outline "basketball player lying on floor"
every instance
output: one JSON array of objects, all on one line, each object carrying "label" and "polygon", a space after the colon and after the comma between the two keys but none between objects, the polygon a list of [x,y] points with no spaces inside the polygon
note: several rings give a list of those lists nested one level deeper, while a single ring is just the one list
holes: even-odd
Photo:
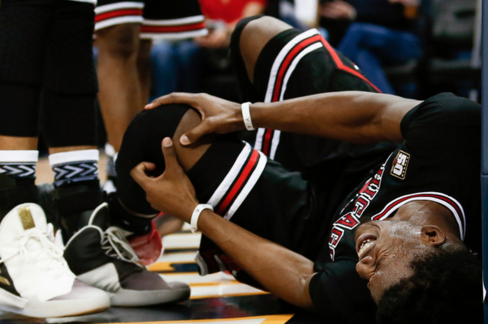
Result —
[{"label": "basketball player lying on floor", "polygon": [[[237,76],[245,98],[265,92],[269,78],[284,76],[281,89],[286,94],[276,98],[267,97],[249,107],[207,95],[175,94],[159,98],[134,120],[126,132],[117,164],[120,182],[117,195],[124,208],[142,216],[161,211],[178,217],[203,233],[197,261],[203,274],[227,268],[239,280],[260,286],[293,305],[320,312],[329,323],[375,323],[389,323],[441,323],[470,318],[469,323],[481,323],[481,267],[471,251],[481,251],[479,166],[481,129],[479,104],[450,94],[442,94],[420,101],[363,91],[320,93],[332,90],[323,84],[336,84],[350,76],[365,81],[350,63],[312,32],[302,34],[271,18],[263,17],[240,22],[233,37],[231,55],[237,64]],[[313,165],[302,164],[301,172],[292,172],[237,138],[233,131],[262,127],[281,131],[280,147],[273,149],[277,157],[283,144],[303,139],[299,147],[289,144],[289,151],[318,148]],[[273,60],[282,58],[297,69],[275,73]],[[270,103],[283,98],[300,87],[316,94]],[[283,49],[295,53],[301,61],[286,60]],[[297,133],[321,140],[313,144]],[[257,140],[255,146],[267,151],[265,142]]]}]

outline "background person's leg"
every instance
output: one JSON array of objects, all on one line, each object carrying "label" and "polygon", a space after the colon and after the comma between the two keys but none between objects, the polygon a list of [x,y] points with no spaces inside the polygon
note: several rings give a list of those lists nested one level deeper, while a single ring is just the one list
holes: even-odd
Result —
[{"label": "background person's leg", "polygon": [[41,86],[49,28],[53,13],[54,3],[50,1],[40,1],[33,3],[12,0],[3,1],[0,10],[0,73],[0,155],[1,175],[0,192],[2,196],[0,207],[3,216],[18,204],[26,202],[37,202],[37,191],[34,184],[35,178],[35,165],[38,159],[37,144]]},{"label": "background person's leg", "polygon": [[197,0],[164,1],[156,0],[138,0],[132,1],[100,0],[97,7],[96,42],[99,51],[98,66],[98,73],[100,84],[99,100],[107,132],[108,142],[114,149],[115,154],[119,151],[123,136],[130,122],[148,101],[150,89],[150,59],[151,39],[155,38],[172,39],[182,39],[206,34],[204,19]]},{"label": "background person's leg", "polygon": [[148,39],[141,39],[139,45],[137,60],[137,66],[138,70],[139,80],[141,91],[141,102],[139,108],[136,113],[140,112],[143,108],[149,101],[150,92],[151,84],[151,63],[150,56],[152,45],[152,40]]},{"label": "background person's leg", "polygon": [[420,40],[417,36],[410,32],[398,31],[382,26],[366,23],[353,23],[348,29],[343,39],[337,49],[358,65],[362,69],[364,73],[382,92],[393,94],[394,91],[389,83],[383,70],[383,65],[394,64],[402,64],[411,59],[418,59],[422,54],[422,50]]},{"label": "background person's leg", "polygon": [[[76,281],[74,274],[69,271],[61,254],[48,237],[49,229],[44,212],[36,203],[39,201],[37,188],[34,183],[35,177],[35,166],[38,156],[37,145],[41,84],[45,79],[46,55],[49,41],[54,37],[51,29],[55,20],[58,1],[22,1],[8,0],[2,2],[0,14],[0,42],[5,48],[0,49],[0,114],[2,118],[0,142],[0,185],[2,229],[0,246],[1,268],[2,276],[7,278],[7,289],[2,289],[2,308],[28,316],[43,317],[58,317],[99,311],[109,307],[109,299],[105,293]],[[10,299],[18,300],[20,296],[26,303],[21,307],[17,307]],[[89,12],[94,13],[92,5],[84,4]],[[93,14],[89,18],[93,30]],[[91,41],[91,31],[85,35]],[[71,75],[65,81],[69,83]],[[36,269],[35,273],[30,270]]]},{"label": "background person's leg", "polygon": [[114,148],[116,153],[119,151],[123,135],[130,122],[142,108],[143,96],[143,89],[140,82],[139,70],[137,65],[140,45],[139,34],[140,24],[131,23],[113,26],[96,31],[96,43],[98,50],[98,65],[97,70],[100,87],[100,91],[98,96],[102,113],[105,123],[108,141]]},{"label": "background person's leg", "polygon": [[[54,182],[56,201],[64,225],[77,222],[70,218],[77,218],[79,214],[87,210],[93,210],[102,202],[98,176],[98,166],[96,104],[97,85],[92,53],[92,36],[94,25],[93,4],[74,2],[63,2],[58,5],[55,19],[52,23],[46,58],[43,100],[43,109],[41,115],[41,130],[50,149],[50,160],[55,176]],[[66,242],[77,228],[73,228],[68,231],[64,226],[63,236]],[[75,197],[86,192],[93,192],[87,199],[79,199]]]}]

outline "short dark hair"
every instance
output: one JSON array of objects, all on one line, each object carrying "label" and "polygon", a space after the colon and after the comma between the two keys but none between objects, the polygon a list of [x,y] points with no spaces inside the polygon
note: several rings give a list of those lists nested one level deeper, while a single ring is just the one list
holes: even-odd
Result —
[{"label": "short dark hair", "polygon": [[482,282],[482,275],[481,262],[474,257],[469,251],[459,251],[443,251],[439,253],[430,253],[420,259],[412,261],[411,266],[415,273],[410,277],[405,278],[385,291],[378,304],[377,317],[378,324],[416,324],[427,323],[431,324],[440,323],[483,323]]}]

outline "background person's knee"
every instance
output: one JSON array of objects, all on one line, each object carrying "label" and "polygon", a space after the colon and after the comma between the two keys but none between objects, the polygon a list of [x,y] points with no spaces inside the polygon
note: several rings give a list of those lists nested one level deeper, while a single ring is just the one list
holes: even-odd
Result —
[{"label": "background person's knee", "polygon": [[122,59],[131,59],[136,58],[139,50],[139,42],[140,44],[139,36],[140,24],[122,24],[103,29],[97,32],[97,40],[96,42],[101,56],[105,54],[106,55]]},{"label": "background person's knee", "polygon": [[62,1],[59,6],[57,18],[52,24],[46,55],[46,63],[44,71],[44,89],[48,91],[62,95],[86,95],[93,96],[97,94],[98,90],[97,79],[93,59],[93,43],[94,13],[92,4],[72,1]]},{"label": "background person's knee", "polygon": [[12,2],[2,2],[2,13],[0,17],[0,82],[22,85],[37,86],[41,84],[43,69],[43,62],[49,36],[49,26],[53,16],[52,11],[52,6],[43,5],[41,1],[38,5],[34,4],[28,5],[20,1]]}]

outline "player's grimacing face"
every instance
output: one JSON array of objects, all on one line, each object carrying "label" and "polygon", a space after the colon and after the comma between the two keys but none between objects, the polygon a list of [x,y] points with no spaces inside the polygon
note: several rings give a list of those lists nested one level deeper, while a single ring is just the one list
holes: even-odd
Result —
[{"label": "player's grimacing face", "polygon": [[425,250],[426,246],[422,244],[420,239],[421,229],[405,221],[371,221],[361,225],[357,228],[355,236],[356,240],[356,250],[359,257],[359,261],[356,266],[356,270],[362,278],[368,280],[368,287],[375,302],[378,303],[384,291],[394,284],[398,283],[400,279],[411,276],[413,272],[409,265],[415,256],[422,254]]}]

